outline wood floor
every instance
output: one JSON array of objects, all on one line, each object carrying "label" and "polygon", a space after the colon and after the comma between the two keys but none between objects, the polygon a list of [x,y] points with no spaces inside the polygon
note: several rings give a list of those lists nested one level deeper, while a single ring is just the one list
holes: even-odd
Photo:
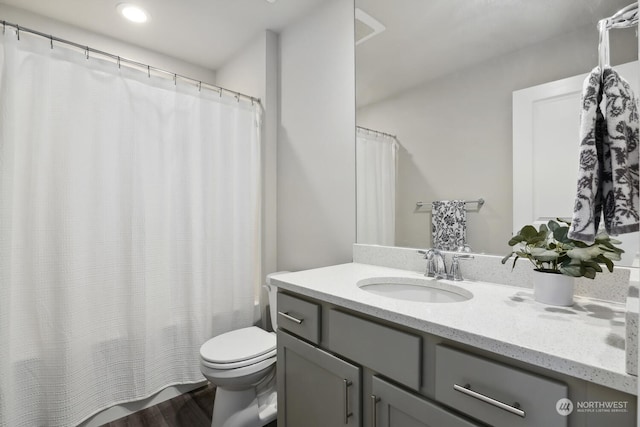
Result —
[{"label": "wood floor", "polygon": [[[133,414],[104,425],[103,427],[210,427],[211,423],[211,417],[215,393],[215,388],[209,385],[166,401]],[[275,420],[266,427],[277,427]]]}]

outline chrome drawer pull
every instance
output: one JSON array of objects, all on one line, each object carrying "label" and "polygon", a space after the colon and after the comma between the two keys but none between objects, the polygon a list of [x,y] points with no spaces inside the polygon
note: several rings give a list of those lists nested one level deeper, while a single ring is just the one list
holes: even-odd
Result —
[{"label": "chrome drawer pull", "polygon": [[466,384],[464,387],[457,384],[453,385],[454,390],[499,408],[523,418],[525,418],[526,414],[523,410],[519,409],[517,403],[513,406],[504,403],[482,394],[474,391],[470,389],[470,385]]},{"label": "chrome drawer pull", "polygon": [[381,399],[375,395],[371,395],[370,397],[371,401],[371,407],[372,405],[371,414],[372,421],[371,423],[372,427],[377,427],[377,404]]},{"label": "chrome drawer pull", "polygon": [[349,420],[349,419],[353,414],[349,409],[350,406],[349,401],[349,396],[348,389],[353,383],[347,379],[343,379],[344,389],[344,401],[345,411],[344,424],[348,424]]},{"label": "chrome drawer pull", "polygon": [[278,311],[278,315],[280,315],[284,317],[284,318],[294,322],[298,324],[302,324],[304,319],[299,319],[288,314],[280,311]]}]

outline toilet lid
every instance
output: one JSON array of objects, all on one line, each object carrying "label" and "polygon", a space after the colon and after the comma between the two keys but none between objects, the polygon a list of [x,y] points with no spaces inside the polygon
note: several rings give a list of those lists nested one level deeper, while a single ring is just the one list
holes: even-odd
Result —
[{"label": "toilet lid", "polygon": [[255,358],[275,350],[276,346],[276,335],[254,326],[228,332],[215,337],[209,340],[202,345],[200,349],[200,354],[203,359],[210,362],[223,364],[238,362]]}]

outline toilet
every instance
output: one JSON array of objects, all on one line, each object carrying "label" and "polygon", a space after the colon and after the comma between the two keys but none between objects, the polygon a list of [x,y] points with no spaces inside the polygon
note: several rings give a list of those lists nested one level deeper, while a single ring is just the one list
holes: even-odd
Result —
[{"label": "toilet", "polygon": [[[255,326],[228,332],[217,336],[204,343],[200,349],[200,368],[202,373],[216,388],[212,420],[212,427],[261,427],[275,420],[277,415],[276,372],[276,336],[274,332],[268,332]],[[272,327],[276,331],[276,301],[277,287],[272,284],[271,277],[285,272],[267,274],[265,287],[268,294]]]}]

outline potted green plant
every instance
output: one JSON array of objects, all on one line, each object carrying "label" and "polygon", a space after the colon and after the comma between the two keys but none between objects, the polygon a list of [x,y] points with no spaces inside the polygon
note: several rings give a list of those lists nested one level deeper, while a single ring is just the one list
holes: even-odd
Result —
[{"label": "potted green plant", "polygon": [[503,265],[514,255],[512,270],[520,258],[527,258],[534,265],[534,297],[536,301],[552,305],[569,306],[573,304],[573,290],[575,277],[586,277],[594,280],[597,273],[602,272],[604,265],[612,273],[614,265],[613,261],[620,260],[623,250],[614,245],[622,243],[610,238],[605,232],[597,235],[593,244],[589,244],[569,238],[568,234],[570,222],[562,219],[551,220],[546,224],[541,224],[537,230],[533,225],[526,225],[514,236],[507,243],[515,249],[501,260]]}]

